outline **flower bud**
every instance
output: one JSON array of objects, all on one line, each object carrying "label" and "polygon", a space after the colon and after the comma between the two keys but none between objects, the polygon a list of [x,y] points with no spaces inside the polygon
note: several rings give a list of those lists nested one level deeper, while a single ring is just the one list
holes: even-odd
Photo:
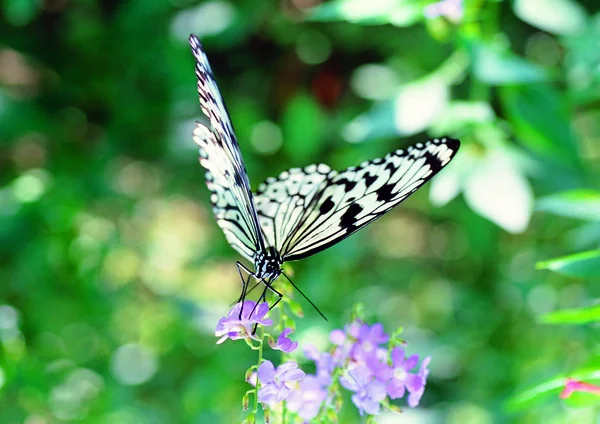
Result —
[{"label": "flower bud", "polygon": [[248,369],[245,374],[245,381],[250,383],[253,376],[254,370],[255,367],[253,366]]},{"label": "flower bud", "polygon": [[255,413],[253,412],[249,414],[248,415],[244,421],[243,423],[246,424],[255,424],[256,422]]},{"label": "flower bud", "polygon": [[244,411],[248,410],[249,406],[249,394],[247,393],[243,396],[242,401],[242,407]]},{"label": "flower bud", "polygon": [[269,424],[270,422],[270,413],[269,409],[266,409],[263,411],[264,419],[265,424]]}]

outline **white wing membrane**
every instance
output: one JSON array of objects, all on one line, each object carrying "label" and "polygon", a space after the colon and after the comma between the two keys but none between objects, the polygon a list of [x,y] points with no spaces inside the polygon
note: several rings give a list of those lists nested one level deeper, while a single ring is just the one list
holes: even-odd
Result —
[{"label": "white wing membrane", "polygon": [[265,249],[263,237],[256,213],[248,179],[239,147],[225,106],[212,74],[207,58],[197,37],[192,34],[189,40],[196,63],[196,73],[201,109],[208,118],[213,131],[198,122],[194,134],[194,140],[200,149],[200,162],[207,171],[206,176],[208,188],[212,192],[211,199],[214,214],[228,241],[234,248],[249,260],[253,260],[254,254]]},{"label": "white wing membrane", "polygon": [[[458,150],[459,141],[447,138],[433,140],[391,153],[384,158],[366,162],[357,167],[351,167],[339,173],[323,165],[308,167],[302,170],[292,170],[283,173],[277,178],[268,179],[260,188],[255,198],[260,221],[269,242],[275,245],[284,260],[296,260],[315,254],[338,242],[379,217],[404,200],[444,167]],[[312,189],[302,192],[303,183],[313,181]]]},{"label": "white wing membrane", "polygon": [[322,164],[318,165],[312,165],[304,169],[294,168],[280,174],[277,178],[271,177],[259,187],[255,200],[261,226],[268,242],[281,253],[286,241],[290,239],[299,226],[306,215],[307,208],[310,208],[315,200],[315,195],[320,192],[325,186],[327,178],[331,171],[328,166]]}]

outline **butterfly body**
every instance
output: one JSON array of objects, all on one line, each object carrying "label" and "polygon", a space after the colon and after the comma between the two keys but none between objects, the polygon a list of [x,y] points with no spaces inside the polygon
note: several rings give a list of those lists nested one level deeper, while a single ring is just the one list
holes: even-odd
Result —
[{"label": "butterfly body", "polygon": [[277,250],[271,246],[267,246],[264,252],[260,251],[255,254],[254,259],[254,277],[260,280],[273,281],[281,275],[282,271],[281,269],[283,261]]},{"label": "butterfly body", "polygon": [[[293,168],[267,180],[259,186],[257,192],[253,194],[232,125],[201,44],[195,35],[191,35],[189,40],[196,63],[196,74],[201,109],[210,121],[210,128],[197,122],[193,138],[199,149],[200,164],[206,169],[206,178],[215,217],[231,246],[255,265],[252,272],[238,262],[238,270],[243,283],[242,298],[245,294],[251,276],[266,286],[261,298],[267,289],[281,296],[271,285],[283,272],[281,267],[284,262],[306,258],[339,242],[383,215],[408,197],[450,162],[460,146],[459,141],[448,137],[432,140],[390,153],[383,158],[374,159],[338,172],[323,164],[310,165],[303,168]],[[249,276],[245,279],[242,270]]]}]

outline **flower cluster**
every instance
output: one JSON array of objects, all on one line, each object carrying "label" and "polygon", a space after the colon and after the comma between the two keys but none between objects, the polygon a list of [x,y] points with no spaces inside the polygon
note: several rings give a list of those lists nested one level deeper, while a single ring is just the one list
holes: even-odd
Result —
[{"label": "flower cluster", "polygon": [[[281,331],[277,337],[267,334],[265,328],[273,325],[273,321],[266,317],[269,309],[266,303],[260,304],[247,300],[234,306],[227,315],[218,322],[215,333],[220,344],[227,339],[235,340],[243,339],[254,349],[259,351],[258,364],[251,367],[247,373],[247,381],[256,387],[248,391],[243,404],[247,407],[249,394],[254,394],[255,408],[250,414],[256,414],[259,401],[266,408],[272,409],[282,406],[306,422],[318,418],[324,418],[328,412],[338,413],[343,401],[338,390],[341,386],[352,392],[352,401],[361,415],[378,415],[383,407],[392,408],[388,400],[403,398],[407,393],[407,402],[410,407],[417,406],[424,392],[430,358],[426,357],[417,369],[419,355],[407,356],[403,347],[405,343],[385,333],[382,324],[378,323],[371,326],[358,319],[354,320],[343,329],[333,330],[330,334],[331,348],[323,352],[310,345],[303,348],[304,356],[315,363],[315,374],[305,374],[294,361],[287,361],[276,367],[271,361],[263,360],[262,353],[265,339],[272,349],[286,354],[295,350],[299,344],[289,338],[293,328],[280,326]],[[281,312],[282,322],[289,322]]]},{"label": "flower cluster", "polygon": [[315,406],[316,401],[327,406],[335,407],[334,396],[331,389],[335,384],[335,379],[339,376],[339,383],[345,388],[353,392],[352,401],[361,414],[376,415],[380,413],[382,404],[387,404],[386,398],[400,399],[408,392],[408,406],[413,407],[417,406],[424,392],[428,371],[429,357],[425,358],[417,372],[411,372],[419,362],[418,354],[406,357],[404,349],[398,346],[383,347],[391,339],[384,331],[382,325],[378,323],[371,326],[360,321],[354,321],[343,330],[333,330],[329,336],[334,349],[330,352],[318,352],[315,348],[310,346],[304,349],[305,356],[316,363],[316,375],[307,375],[297,389],[292,392],[287,402],[288,409],[297,413],[302,419],[307,420],[315,418],[321,409]]}]

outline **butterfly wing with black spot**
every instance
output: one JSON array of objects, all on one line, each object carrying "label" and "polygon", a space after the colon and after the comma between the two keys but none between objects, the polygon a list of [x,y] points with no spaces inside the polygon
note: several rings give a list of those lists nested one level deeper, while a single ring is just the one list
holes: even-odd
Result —
[{"label": "butterfly wing with black spot", "polygon": [[194,140],[200,149],[200,162],[207,171],[206,176],[208,188],[211,192],[211,201],[218,225],[222,228],[230,244],[247,259],[252,260],[255,253],[266,248],[255,208],[247,174],[229,116],[215,81],[207,58],[197,37],[191,34],[189,41],[196,61],[196,76],[201,109],[209,119],[212,130],[198,122],[194,132]]},{"label": "butterfly wing with black spot", "polygon": [[[307,200],[301,215],[289,214],[289,208],[299,196],[290,191],[288,198],[283,195],[277,197],[273,192],[273,188],[278,187],[278,191],[289,187],[289,177],[267,180],[255,198],[261,223],[267,234],[273,234],[282,258],[287,261],[305,258],[332,246],[381,216],[408,197],[444,167],[452,159],[460,144],[458,140],[444,138],[440,140],[433,140],[391,153],[384,158],[368,161],[357,167],[351,167],[341,172],[330,171],[327,175],[317,173],[320,177],[315,176],[315,168],[301,170],[302,179],[321,180]],[[284,177],[289,175],[283,172]]]},{"label": "butterfly wing with black spot", "polygon": [[269,244],[273,246],[281,253],[286,243],[300,226],[317,199],[316,195],[322,191],[326,184],[327,178],[332,171],[327,165],[320,164],[318,165],[311,165],[303,169],[295,168],[283,172],[277,177],[268,178],[265,182],[259,186],[255,201],[260,222],[264,234]]}]

